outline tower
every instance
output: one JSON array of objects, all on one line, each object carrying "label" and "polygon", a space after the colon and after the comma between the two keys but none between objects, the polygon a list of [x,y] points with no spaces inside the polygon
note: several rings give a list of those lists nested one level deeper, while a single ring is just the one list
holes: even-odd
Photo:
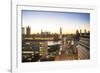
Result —
[{"label": "tower", "polygon": [[41,28],[41,36],[43,34],[43,30]]},{"label": "tower", "polygon": [[79,33],[81,34],[79,35],[82,35],[82,31],[81,28]]},{"label": "tower", "polygon": [[59,55],[63,54],[62,53],[63,48],[62,45],[62,28],[60,26],[60,33],[59,38],[61,41],[60,50],[59,51]]},{"label": "tower", "polygon": [[62,28],[60,26],[60,34],[59,38],[62,39]]},{"label": "tower", "polygon": [[22,28],[22,35],[26,34],[25,33],[25,30],[23,26]]},{"label": "tower", "polygon": [[26,27],[26,35],[28,35],[29,37],[30,33],[30,27],[28,27],[30,26]]},{"label": "tower", "polygon": [[84,33],[87,33],[87,31],[88,30],[84,29]]}]

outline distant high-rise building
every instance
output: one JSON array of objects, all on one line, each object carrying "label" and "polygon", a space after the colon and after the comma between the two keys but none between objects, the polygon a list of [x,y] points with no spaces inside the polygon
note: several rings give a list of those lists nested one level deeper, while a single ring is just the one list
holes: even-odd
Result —
[{"label": "distant high-rise building", "polygon": [[22,27],[22,35],[26,34],[25,33],[25,29],[26,28]]},{"label": "distant high-rise building", "polygon": [[27,27],[26,28],[26,35],[30,35],[31,34],[31,30],[29,26]]}]

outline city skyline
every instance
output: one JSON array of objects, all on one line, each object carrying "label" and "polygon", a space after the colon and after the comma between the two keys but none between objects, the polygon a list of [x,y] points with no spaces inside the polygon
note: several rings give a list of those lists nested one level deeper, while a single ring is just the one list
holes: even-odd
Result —
[{"label": "city skyline", "polygon": [[90,31],[90,14],[88,13],[83,13],[67,12],[62,12],[46,11],[42,11],[26,10],[22,10],[22,27],[25,27],[30,26],[31,28],[31,34],[36,33],[40,33],[41,31],[41,30],[45,32],[47,31],[48,32],[55,33],[59,33],[59,29],[62,28],[62,32],[63,34],[70,33],[75,33],[77,29],[79,30],[80,28],[83,32],[85,28],[87,31]]},{"label": "city skyline", "polygon": [[[28,35],[29,34],[40,34],[44,33],[53,34],[60,34],[61,31],[63,35],[64,34],[76,34],[77,30],[79,33],[90,33],[90,31],[85,29],[84,30],[83,32],[80,28],[78,31],[78,29],[74,32],[76,33],[64,33],[62,32],[62,28],[59,29],[59,33],[55,33],[47,31],[40,30],[42,31],[35,33],[31,33],[31,27],[27,26],[27,27],[22,27],[22,34]],[[27,29],[28,28],[28,31]]]}]

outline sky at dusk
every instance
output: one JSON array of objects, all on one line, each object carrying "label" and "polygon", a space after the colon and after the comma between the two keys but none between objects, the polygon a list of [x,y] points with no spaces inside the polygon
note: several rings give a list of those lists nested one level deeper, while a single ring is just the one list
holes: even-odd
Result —
[{"label": "sky at dusk", "polygon": [[84,31],[84,29],[89,30],[90,30],[90,13],[81,13],[77,12],[79,13],[73,12],[62,12],[48,11],[44,11],[28,10],[22,10],[22,27],[27,27],[27,26],[31,27],[31,33],[40,33],[41,31],[41,30],[45,32],[47,31],[48,32],[55,33],[59,33],[60,27],[62,28],[62,32],[65,33],[75,33],[77,29]]}]

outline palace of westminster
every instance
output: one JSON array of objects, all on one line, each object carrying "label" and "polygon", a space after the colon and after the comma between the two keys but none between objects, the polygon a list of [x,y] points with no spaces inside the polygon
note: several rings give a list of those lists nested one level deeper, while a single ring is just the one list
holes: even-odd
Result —
[{"label": "palace of westminster", "polygon": [[76,33],[74,34],[62,34],[62,29],[60,26],[59,33],[43,32],[43,31],[42,29],[40,33],[37,33],[31,34],[31,29],[28,25],[28,28],[27,26],[25,30],[25,27],[22,27],[22,62],[35,62],[50,61],[56,61],[71,60],[78,60],[83,59],[81,60],[90,59],[90,32],[85,29],[83,34],[82,31],[83,30],[76,30]]}]

